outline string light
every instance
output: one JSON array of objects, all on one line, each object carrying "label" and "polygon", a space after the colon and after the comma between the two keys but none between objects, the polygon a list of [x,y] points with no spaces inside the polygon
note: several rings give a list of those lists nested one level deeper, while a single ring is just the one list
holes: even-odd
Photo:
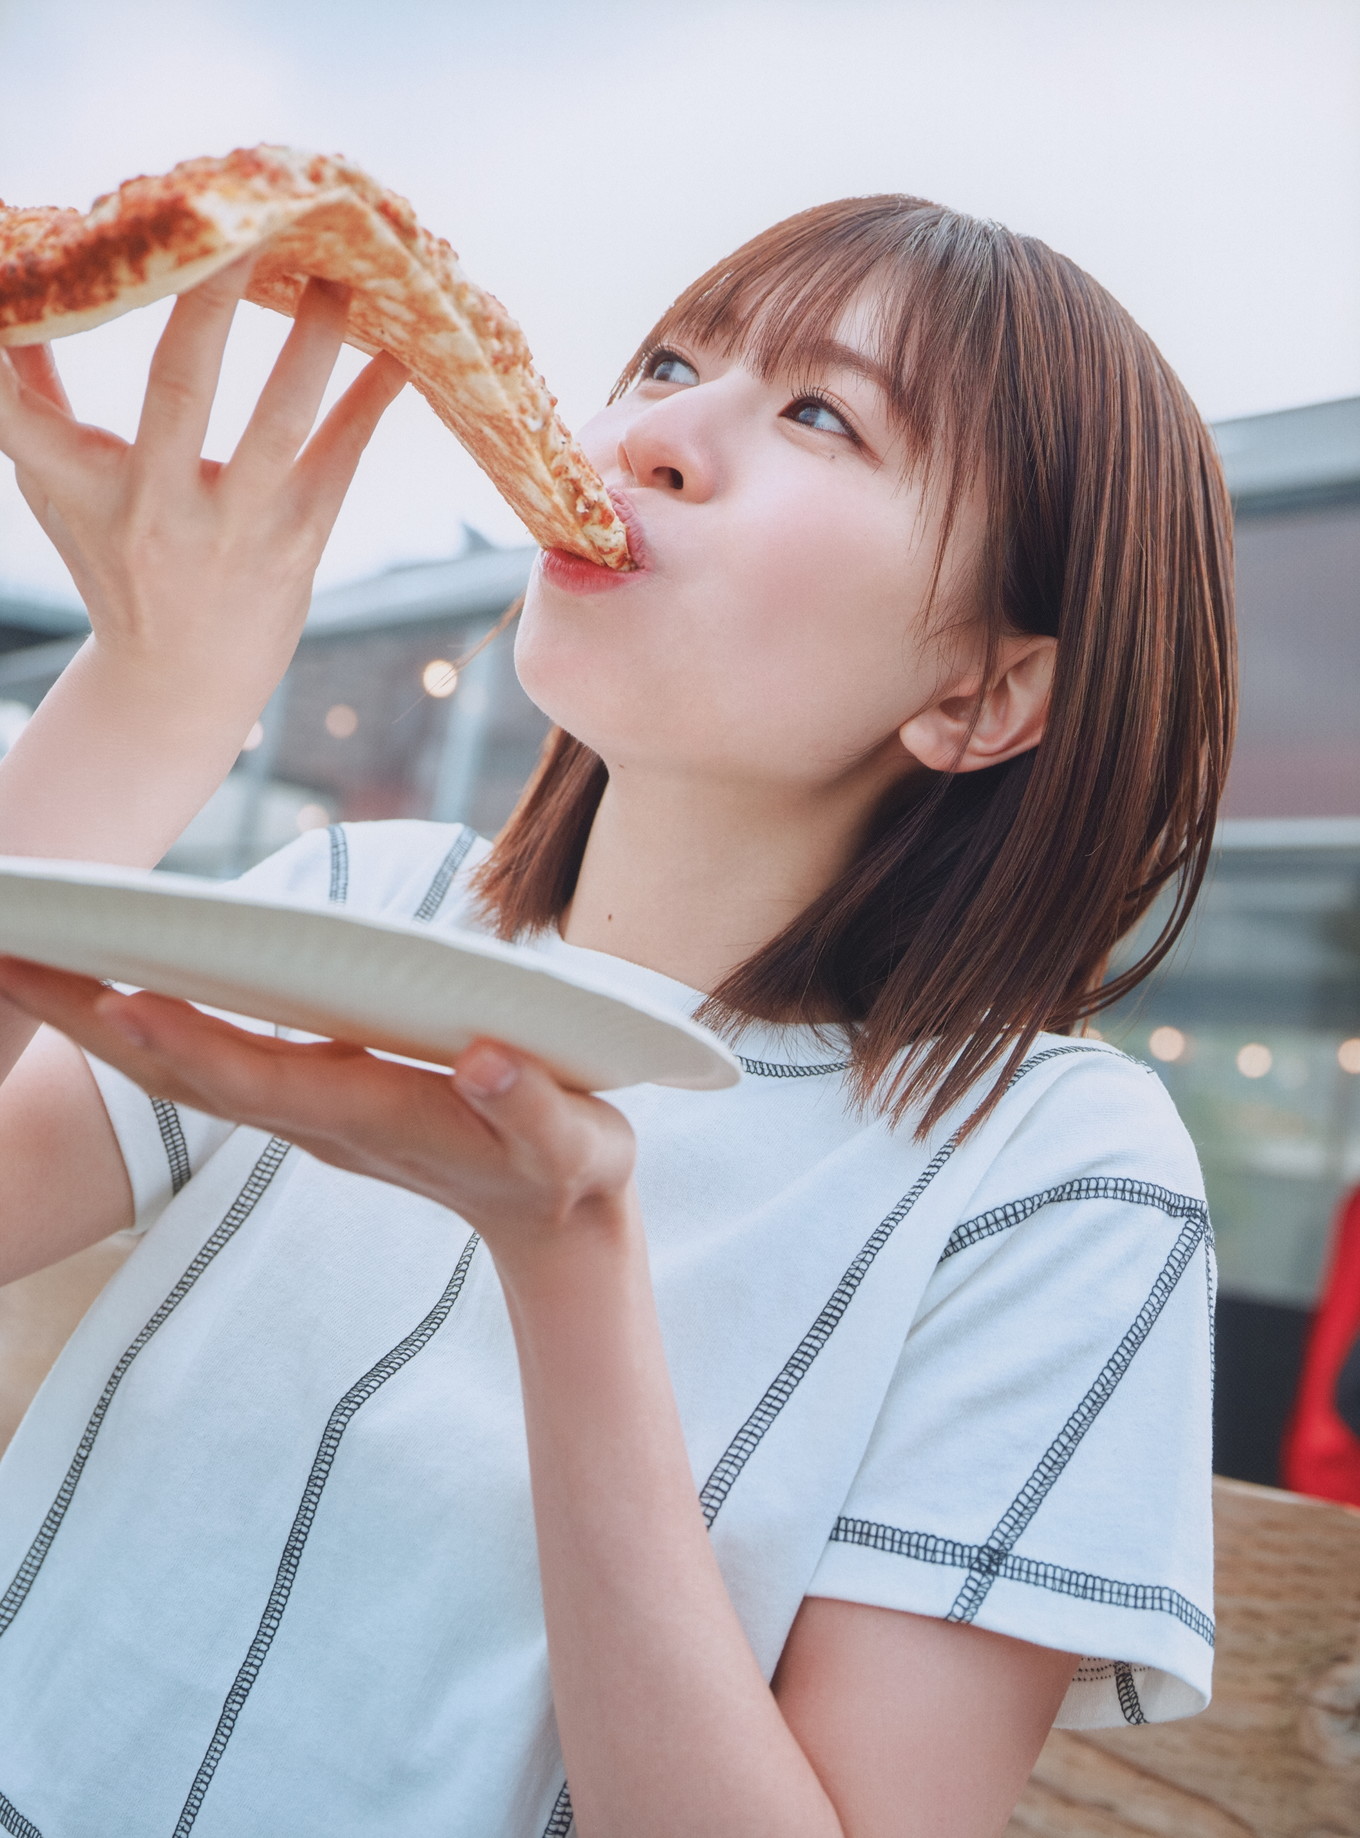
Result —
[{"label": "string light", "polygon": [[1240,1048],[1236,1055],[1236,1065],[1238,1070],[1244,1077],[1255,1079],[1263,1077],[1270,1071],[1273,1064],[1273,1055],[1269,1047],[1259,1042],[1250,1042]]},{"label": "string light", "polygon": [[356,710],[350,705],[340,703],[328,708],[324,718],[324,724],[328,734],[337,739],[347,739],[356,732],[359,720]]},{"label": "string light", "polygon": [[426,663],[421,674],[422,686],[426,694],[437,699],[447,698],[454,693],[458,682],[458,673],[454,665],[447,659],[435,658]]},{"label": "string light", "polygon": [[1186,1035],[1174,1026],[1162,1025],[1152,1030],[1149,1037],[1149,1050],[1156,1059],[1165,1062],[1179,1061],[1185,1054],[1189,1043]]},{"label": "string light", "polygon": [[1337,1058],[1341,1069],[1350,1074],[1360,1074],[1360,1038],[1353,1037],[1342,1042],[1337,1050]]},{"label": "string light", "polygon": [[265,737],[262,723],[257,720],[252,726],[242,744],[242,752],[252,752],[259,748]]},{"label": "string light", "polygon": [[300,807],[296,815],[296,826],[299,832],[303,833],[328,826],[330,822],[330,814],[324,806],[316,803],[306,803]]}]

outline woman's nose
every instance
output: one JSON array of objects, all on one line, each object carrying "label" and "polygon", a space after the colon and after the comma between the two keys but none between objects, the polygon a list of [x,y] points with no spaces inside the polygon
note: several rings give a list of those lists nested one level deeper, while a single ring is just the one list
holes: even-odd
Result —
[{"label": "woman's nose", "polygon": [[618,445],[618,463],[639,485],[701,501],[711,495],[715,484],[716,468],[713,456],[692,412],[682,393],[645,406],[633,419]]}]

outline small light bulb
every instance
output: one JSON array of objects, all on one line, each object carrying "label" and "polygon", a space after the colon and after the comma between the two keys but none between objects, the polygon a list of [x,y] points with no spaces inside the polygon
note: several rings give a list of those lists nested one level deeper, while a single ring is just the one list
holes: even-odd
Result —
[{"label": "small light bulb", "polygon": [[1341,1069],[1350,1074],[1360,1074],[1360,1038],[1353,1037],[1342,1042],[1337,1050],[1337,1058]]},{"label": "small light bulb", "polygon": [[426,663],[421,674],[421,680],[424,691],[433,698],[442,699],[453,695],[458,683],[458,671],[448,659],[436,658]]},{"label": "small light bulb", "polygon": [[1162,1025],[1152,1030],[1149,1037],[1149,1050],[1156,1059],[1165,1062],[1176,1062],[1185,1055],[1188,1044],[1187,1036],[1178,1028],[1168,1025]]},{"label": "small light bulb", "polygon": [[336,739],[345,739],[351,737],[357,729],[359,720],[357,712],[352,706],[341,703],[331,706],[325,714],[324,723],[327,732]]},{"label": "small light bulb", "polygon": [[297,829],[301,833],[328,826],[330,822],[330,814],[325,807],[316,803],[306,803],[298,810],[295,821]]},{"label": "small light bulb", "polygon": [[1244,1077],[1255,1079],[1263,1077],[1270,1071],[1273,1064],[1273,1055],[1269,1047],[1259,1042],[1251,1042],[1241,1047],[1236,1055],[1236,1067]]},{"label": "small light bulb", "polygon": [[262,723],[257,720],[252,726],[242,744],[242,752],[252,752],[260,747],[265,737]]}]

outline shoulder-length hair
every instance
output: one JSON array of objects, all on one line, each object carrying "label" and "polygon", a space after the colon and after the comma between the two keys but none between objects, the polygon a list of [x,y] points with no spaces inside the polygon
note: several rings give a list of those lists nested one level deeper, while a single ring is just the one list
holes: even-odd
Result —
[{"label": "shoulder-length hair", "polygon": [[[713,990],[700,1015],[731,1033],[746,1019],[847,1024],[857,1096],[899,1121],[911,1110],[923,1134],[1004,1059],[969,1127],[983,1117],[1041,1029],[1067,1034],[1140,982],[1173,947],[1204,877],[1231,746],[1236,701],[1230,507],[1213,441],[1188,396],[1151,341],[1093,278],[1039,241],[909,196],[882,196],[829,202],[776,225],[701,276],[667,311],[627,367],[614,393],[630,388],[651,350],[679,338],[739,353],[764,377],[813,365],[851,303],[873,293],[892,410],[912,458],[945,493],[945,541],[964,493],[981,482],[988,507],[975,606],[991,656],[1004,633],[1054,635],[1057,664],[1046,731],[1036,749],[984,771],[911,774],[883,800],[857,858],[838,880]],[[608,771],[599,757],[564,730],[551,732],[538,768],[480,873],[480,893],[502,937],[554,925],[569,903]],[[1136,963],[1103,981],[1112,948],[1172,881],[1170,916]]]}]

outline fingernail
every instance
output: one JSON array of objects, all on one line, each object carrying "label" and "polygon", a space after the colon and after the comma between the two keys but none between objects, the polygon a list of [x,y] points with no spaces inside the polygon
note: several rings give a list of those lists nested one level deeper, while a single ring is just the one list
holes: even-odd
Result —
[{"label": "fingernail", "polygon": [[101,1017],[107,1024],[133,1044],[143,1047],[150,1045],[150,1038],[142,1026],[139,1018],[124,997],[115,997],[99,1002],[98,1009]]},{"label": "fingernail", "polygon": [[508,1092],[518,1078],[518,1069],[514,1062],[493,1046],[481,1046],[474,1049],[470,1056],[458,1065],[457,1076],[460,1086],[473,1096],[487,1098],[501,1096]]}]

